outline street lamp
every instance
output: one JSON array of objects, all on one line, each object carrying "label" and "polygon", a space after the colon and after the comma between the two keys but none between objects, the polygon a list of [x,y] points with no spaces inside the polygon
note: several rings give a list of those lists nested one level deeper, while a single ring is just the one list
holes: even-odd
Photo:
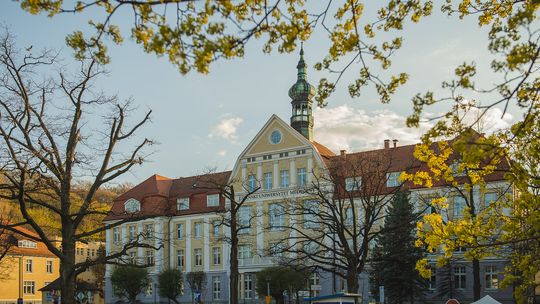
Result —
[{"label": "street lamp", "polygon": [[270,298],[271,300],[270,293],[270,279],[268,276],[266,279],[267,287],[267,289],[266,304],[270,304]]}]

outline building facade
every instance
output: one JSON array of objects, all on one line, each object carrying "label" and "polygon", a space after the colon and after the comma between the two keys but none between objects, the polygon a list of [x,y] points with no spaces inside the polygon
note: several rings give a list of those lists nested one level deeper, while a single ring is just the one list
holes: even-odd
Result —
[{"label": "building facade", "polygon": [[[59,276],[59,259],[51,252],[47,248],[43,242],[37,242],[20,234],[7,232],[1,237],[7,237],[10,245],[7,255],[0,262],[0,303],[5,304],[16,304],[18,299],[22,299],[23,303],[42,304],[42,298],[47,298],[51,295],[46,294],[42,295],[40,289],[57,279]],[[23,228],[18,228],[18,230],[27,235],[38,236],[30,230]]]},{"label": "building facade", "polygon": [[[292,112],[289,124],[273,114],[238,157],[232,171],[207,174],[204,179],[234,186],[238,201],[254,190],[239,211],[238,222],[246,227],[240,231],[238,251],[239,265],[239,303],[262,303],[264,297],[255,293],[255,273],[267,267],[277,265],[279,260],[275,248],[283,245],[283,240],[288,240],[289,246],[293,246],[295,230],[283,228],[297,226],[298,218],[283,210],[308,202],[317,202],[317,197],[307,189],[336,163],[346,159],[352,160],[369,155],[384,155],[389,164],[383,191],[392,191],[396,186],[398,174],[412,168],[414,146],[399,146],[395,140],[392,147],[386,140],[382,149],[355,153],[341,151],[338,155],[314,140],[313,130],[312,99],[316,90],[307,80],[303,49],[297,68],[297,81],[290,89]],[[227,303],[229,295],[229,260],[230,245],[226,241],[228,228],[222,224],[223,212],[230,203],[216,188],[197,186],[200,176],[172,179],[154,175],[117,198],[105,223],[112,224],[127,221],[106,232],[106,250],[108,254],[122,251],[124,246],[132,242],[144,242],[158,249],[135,248],[126,252],[124,261],[148,264],[151,282],[138,299],[146,303],[167,302],[157,292],[157,276],[162,269],[177,268],[184,273],[203,271],[206,275],[206,287],[191,291],[185,282],[180,302],[191,302],[194,292],[200,292],[204,303]],[[482,262],[483,294],[489,294],[503,302],[511,302],[511,290],[499,288],[504,261],[488,259]],[[466,301],[472,298],[472,280],[470,266],[462,259],[453,264],[448,277],[454,287],[456,296]],[[313,296],[338,292],[346,290],[346,283],[341,277],[321,272],[309,277],[309,294]],[[419,205],[428,198],[443,195],[451,197],[452,212],[458,209],[459,199],[443,186],[431,189],[411,188],[411,198]],[[425,299],[434,302],[445,300],[438,293],[438,286],[444,274],[435,273]],[[105,295],[107,304],[118,300],[114,294],[110,276],[114,266],[107,266]],[[368,275],[361,274],[359,292],[366,303],[370,300]],[[496,193],[506,185],[502,176],[492,176],[487,186]],[[346,170],[343,174],[346,181],[356,181],[358,177]],[[488,201],[491,196],[478,192],[478,201]]]}]

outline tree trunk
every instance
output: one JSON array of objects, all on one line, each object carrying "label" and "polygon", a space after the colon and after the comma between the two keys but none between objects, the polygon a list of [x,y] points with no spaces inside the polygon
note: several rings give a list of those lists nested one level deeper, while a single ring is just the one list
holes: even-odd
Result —
[{"label": "tree trunk", "polygon": [[238,269],[238,240],[237,231],[236,216],[236,212],[233,212],[235,206],[231,206],[231,219],[230,228],[231,238],[230,261],[230,292],[229,296],[230,300],[230,304],[238,304]]},{"label": "tree trunk", "polygon": [[356,269],[349,268],[346,275],[347,287],[347,292],[350,293],[358,293],[359,286],[358,273],[356,270]]},{"label": "tree trunk", "polygon": [[473,272],[473,299],[476,301],[480,299],[481,284],[480,271],[480,262],[477,258],[472,260]]},{"label": "tree trunk", "polygon": [[62,246],[62,250],[64,257],[60,264],[60,273],[61,291],[62,303],[70,304],[75,303],[75,299],[76,289],[75,280],[76,278],[74,269],[75,261],[75,241],[73,240],[73,236],[71,226],[71,220],[66,220],[69,222],[67,226],[63,223],[62,236],[62,240],[61,242]]}]

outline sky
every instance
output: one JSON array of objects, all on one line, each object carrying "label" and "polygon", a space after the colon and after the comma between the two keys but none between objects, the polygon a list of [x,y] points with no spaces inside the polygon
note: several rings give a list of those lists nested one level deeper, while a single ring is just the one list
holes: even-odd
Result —
[{"label": "sky", "polygon": [[[135,114],[141,116],[145,110],[152,109],[152,121],[141,130],[140,135],[153,139],[156,143],[147,162],[121,177],[116,182],[138,183],[155,173],[173,178],[198,174],[209,168],[227,170],[232,168],[239,154],[249,143],[273,113],[289,122],[291,110],[288,90],[296,80],[296,65],[299,58],[298,50],[290,54],[262,53],[262,43],[256,41],[247,45],[245,58],[217,62],[212,65],[208,75],[193,73],[182,75],[166,59],[147,54],[130,37],[125,28],[123,33],[126,38],[122,45],[109,45],[112,61],[106,68],[110,73],[98,82],[100,89],[109,94],[116,94],[122,99],[132,98],[138,109]],[[400,89],[389,104],[381,104],[372,90],[367,89],[356,99],[348,95],[346,84],[354,78],[355,68],[346,74],[341,84],[329,99],[327,107],[315,109],[314,139],[336,152],[342,149],[352,152],[382,147],[384,139],[398,139],[400,144],[413,144],[429,128],[430,123],[422,124],[420,128],[410,129],[405,126],[405,119],[412,111],[411,96],[430,90],[440,91],[441,82],[450,79],[456,66],[464,62],[474,61],[479,67],[480,82],[492,83],[488,69],[490,60],[487,54],[487,29],[478,27],[474,18],[462,20],[442,14],[436,5],[433,15],[418,24],[408,24],[399,35],[404,37],[403,47],[393,58],[393,71],[407,72],[411,76],[406,86]],[[2,1],[0,5],[0,23],[7,25],[15,36],[18,47],[49,48],[59,50],[68,63],[72,52],[65,44],[65,36],[75,30],[84,28],[89,16],[63,15],[52,18],[31,15],[21,10],[16,2]],[[330,76],[312,69],[313,64],[324,57],[328,41],[323,32],[318,31],[304,44],[305,58],[308,65],[308,81],[315,85],[321,77]],[[488,126],[492,129],[508,127],[515,119],[516,115],[511,112],[503,117],[496,108],[487,115]],[[120,15],[115,22],[129,26],[128,16]],[[444,109],[444,105],[428,109],[435,115]]]}]

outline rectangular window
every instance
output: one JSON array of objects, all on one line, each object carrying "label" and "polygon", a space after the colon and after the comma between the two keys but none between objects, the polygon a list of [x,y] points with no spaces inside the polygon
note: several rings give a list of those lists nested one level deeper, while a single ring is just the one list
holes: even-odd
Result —
[{"label": "rectangular window", "polygon": [[53,273],[53,261],[47,260],[46,263],[46,272],[50,274],[51,273]]},{"label": "rectangular window", "polygon": [[178,251],[177,249],[177,268],[182,269],[184,268],[185,264],[185,258],[184,251],[183,249],[179,249]]},{"label": "rectangular window", "polygon": [[221,224],[220,220],[214,220],[212,223],[212,233],[214,237],[218,237],[220,234],[220,224]]},{"label": "rectangular window", "polygon": [[198,248],[196,248],[195,250],[194,248],[195,265],[196,266],[202,266],[202,249]]},{"label": "rectangular window", "polygon": [[197,222],[195,223],[194,224],[194,238],[201,238],[202,236],[202,224],[201,222]]},{"label": "rectangular window", "polygon": [[219,194],[213,194],[211,195],[207,195],[207,206],[210,207],[214,207],[219,206]]},{"label": "rectangular window", "polygon": [[214,247],[212,248],[213,260],[213,264],[216,265],[220,265],[221,263],[221,249],[218,247]]},{"label": "rectangular window", "polygon": [[353,214],[353,209],[350,207],[348,207],[345,212],[345,225],[350,226],[354,225],[353,224],[354,217]]},{"label": "rectangular window", "polygon": [[183,240],[185,235],[185,228],[184,223],[178,223],[177,225],[176,223],[177,238]]},{"label": "rectangular window", "polygon": [[395,187],[399,186],[400,183],[399,178],[401,174],[401,172],[389,172],[391,173],[387,173],[387,187]]},{"label": "rectangular window", "polygon": [[221,286],[220,277],[218,276],[213,276],[212,279],[212,283],[213,299],[215,300],[219,300],[221,295]]},{"label": "rectangular window", "polygon": [[498,289],[499,283],[499,281],[497,267],[493,266],[486,266],[485,271],[485,288],[488,289]]},{"label": "rectangular window", "polygon": [[24,281],[23,284],[23,293],[29,295],[34,295],[35,293],[35,281]]},{"label": "rectangular window", "polygon": [[361,177],[350,177],[345,179],[345,190],[348,191],[359,191],[361,187]]},{"label": "rectangular window", "polygon": [[26,263],[25,266],[26,264],[25,270],[26,272],[31,273],[33,272],[33,260],[31,259],[27,259],[25,263]]},{"label": "rectangular window", "polygon": [[276,243],[270,243],[269,245],[268,252],[270,256],[277,257],[282,257],[283,255],[284,247],[282,243],[280,242]]},{"label": "rectangular window", "polygon": [[19,240],[18,243],[18,247],[25,248],[37,248],[37,243],[29,240]]},{"label": "rectangular window", "polygon": [[253,296],[253,278],[252,274],[244,274],[244,299],[251,299]]},{"label": "rectangular window", "polygon": [[238,248],[238,259],[248,259],[252,257],[251,245],[239,245]]},{"label": "rectangular window", "polygon": [[454,285],[456,289],[465,289],[466,287],[466,270],[464,266],[456,266],[458,267],[454,267]]},{"label": "rectangular window", "polygon": [[268,190],[273,188],[273,179],[272,172],[267,172],[265,173],[264,174],[264,190]]},{"label": "rectangular window", "polygon": [[177,210],[188,210],[189,208],[189,198],[177,198]]},{"label": "rectangular window", "polygon": [[429,283],[428,286],[430,290],[436,290],[437,288],[437,284],[436,269],[433,267],[431,267],[431,275],[428,282]]},{"label": "rectangular window", "polygon": [[153,266],[155,261],[154,260],[154,251],[152,250],[146,250],[146,265]]},{"label": "rectangular window", "polygon": [[90,257],[90,249],[88,248],[87,247],[86,252],[88,257]]},{"label": "rectangular window", "polygon": [[129,240],[131,241],[135,240],[136,234],[136,227],[134,226],[129,226],[128,228],[128,232]]},{"label": "rectangular window", "polygon": [[461,217],[466,204],[465,198],[464,198],[460,196],[456,196],[453,200],[454,205],[452,206],[454,207],[453,212],[454,217],[459,218]]},{"label": "rectangular window", "polygon": [[271,230],[276,230],[283,229],[284,227],[284,206],[280,204],[270,204],[269,207],[269,226]]},{"label": "rectangular window", "polygon": [[309,201],[309,200],[304,202],[304,207],[302,211],[303,215],[303,227],[306,228],[315,228],[319,227],[320,223],[318,218],[319,210],[319,202],[317,201]]},{"label": "rectangular window", "polygon": [[133,251],[129,253],[129,263],[131,264],[135,264],[136,262],[137,256],[136,258],[136,253],[137,252]]},{"label": "rectangular window", "polygon": [[154,233],[154,225],[152,224],[145,224],[144,227],[144,234],[145,238],[152,238]]},{"label": "rectangular window", "polygon": [[499,198],[498,194],[496,193],[486,193],[484,196],[484,207],[488,207],[489,206],[494,202],[496,202]]},{"label": "rectangular window", "polygon": [[240,234],[245,233],[249,233],[250,231],[251,222],[252,212],[251,206],[243,206],[239,208],[238,213],[238,219],[237,223],[239,227],[239,232]]},{"label": "rectangular window", "polygon": [[253,175],[248,175],[248,191],[255,191],[253,190],[257,189],[257,181],[256,176],[252,174]]},{"label": "rectangular window", "polygon": [[297,183],[298,187],[303,187],[307,185],[307,176],[306,169],[304,168],[298,168],[297,171]]},{"label": "rectangular window", "polygon": [[120,235],[120,231],[118,227],[114,228],[113,229],[113,243],[117,244],[120,243],[121,240]]},{"label": "rectangular window", "polygon": [[289,171],[287,170],[281,170],[280,173],[280,186],[281,188],[285,188],[289,187]]}]

